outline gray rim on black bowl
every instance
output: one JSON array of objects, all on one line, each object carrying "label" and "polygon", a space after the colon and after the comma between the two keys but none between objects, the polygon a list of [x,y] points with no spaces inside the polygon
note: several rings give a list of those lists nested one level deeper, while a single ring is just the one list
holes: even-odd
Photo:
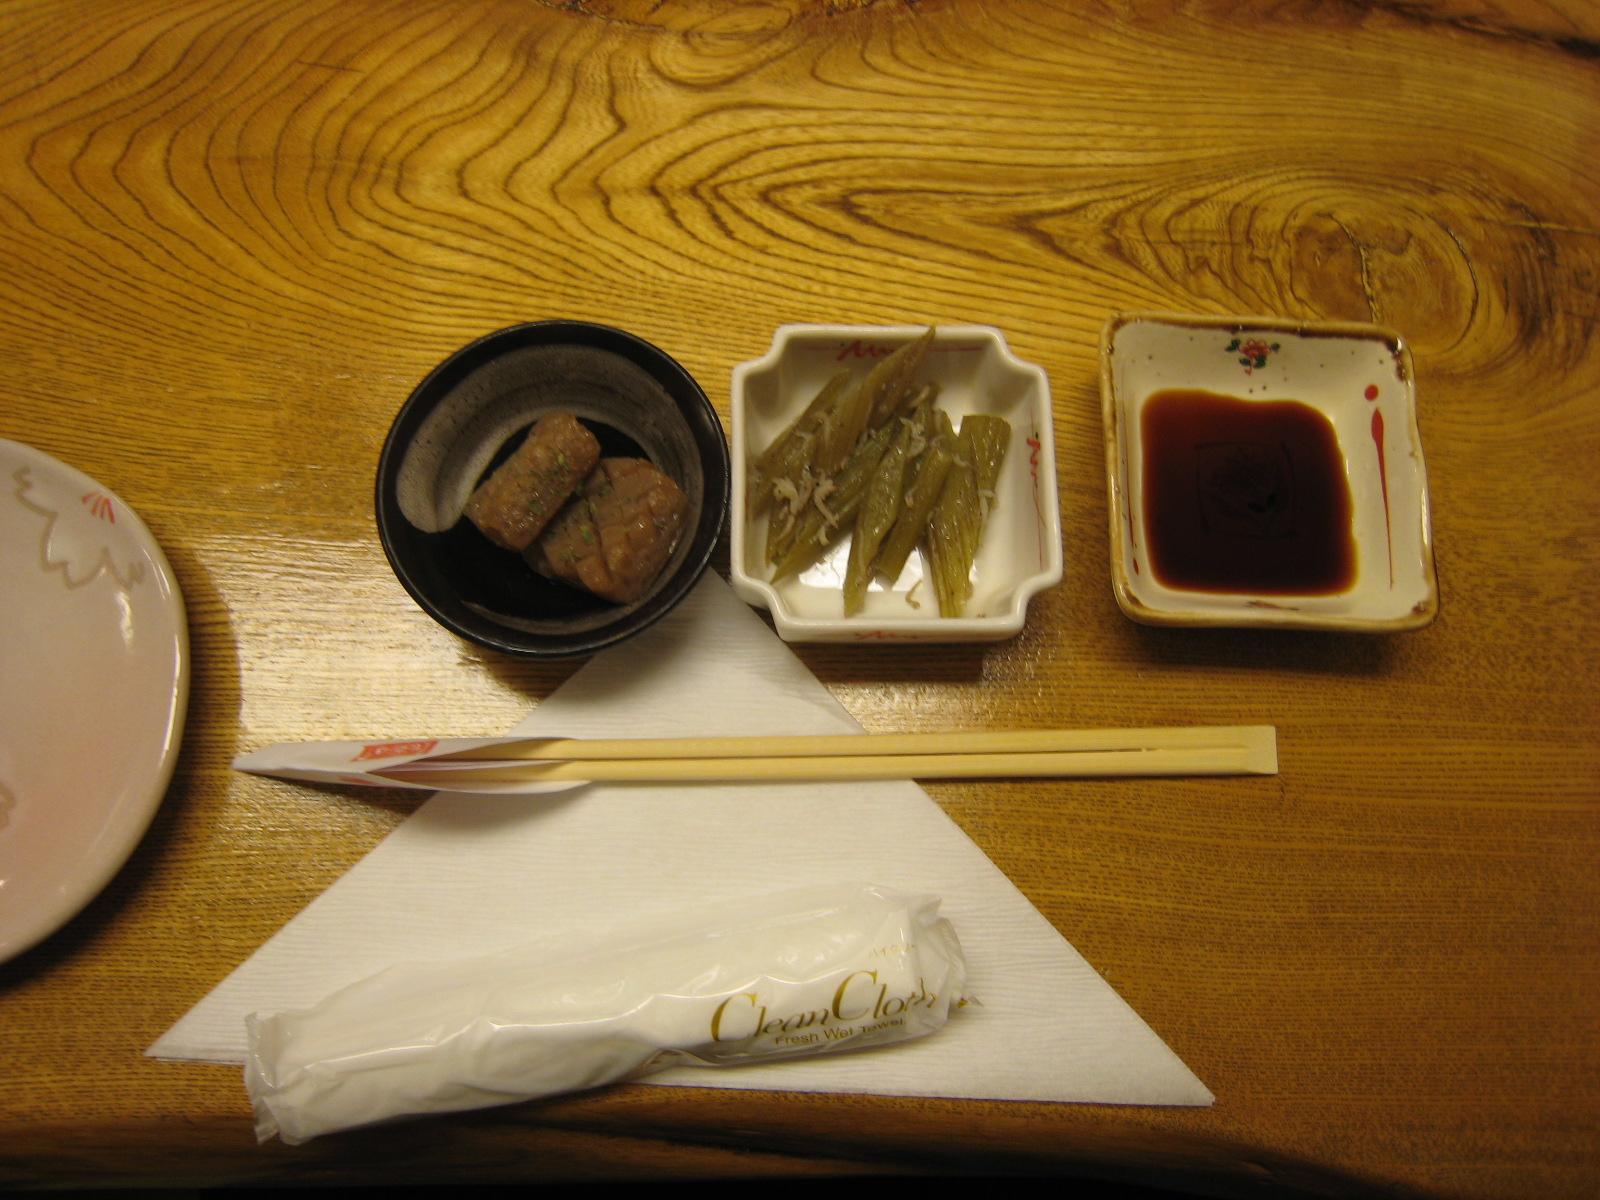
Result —
[{"label": "gray rim on black bowl", "polygon": [[[726,518],[729,502],[729,453],[723,427],[703,389],[673,358],[643,339],[613,327],[580,321],[550,320],[520,324],[488,334],[455,352],[425,377],[398,412],[380,455],[376,483],[376,516],[381,542],[397,578],[415,601],[441,625],[471,642],[510,654],[546,658],[566,658],[592,654],[638,633],[669,611],[696,585],[707,567]],[[521,623],[497,615],[441,579],[446,538],[459,535],[421,530],[401,511],[400,474],[411,445],[434,409],[471,375],[505,355],[528,348],[560,345],[587,347],[609,352],[642,369],[670,395],[688,428],[704,482],[700,513],[666,569],[673,573],[661,588],[624,611],[594,600],[588,618]],[[571,590],[539,581],[529,586],[560,589],[570,599]]]}]

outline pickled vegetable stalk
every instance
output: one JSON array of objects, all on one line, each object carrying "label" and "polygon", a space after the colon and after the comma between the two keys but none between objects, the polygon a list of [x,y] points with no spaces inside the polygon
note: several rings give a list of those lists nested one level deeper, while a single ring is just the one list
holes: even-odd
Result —
[{"label": "pickled vegetable stalk", "polygon": [[808,462],[813,447],[821,435],[822,425],[851,379],[848,371],[841,371],[830,378],[802,415],[783,432],[753,464],[748,482],[747,499],[751,516],[759,516],[769,508],[774,500],[776,482],[781,479],[796,480]]},{"label": "pickled vegetable stalk", "polygon": [[998,417],[976,413],[965,418],[957,435],[949,416],[933,408],[937,385],[910,386],[936,336],[931,326],[926,334],[894,351],[854,384],[846,371],[831,378],[804,412],[752,465],[748,490],[750,516],[768,515],[766,557],[778,581],[800,573],[819,561],[837,539],[850,531],[852,540],[844,586],[845,615],[860,613],[872,577],[881,576],[892,585],[919,541],[941,617],[961,616],[972,593],[971,574],[1010,439],[1010,424]]},{"label": "pickled vegetable stalk", "polygon": [[[806,569],[822,558],[829,546],[852,527],[857,512],[878,462],[892,443],[895,427],[891,422],[863,441],[835,478],[820,480],[813,489],[808,503],[791,523],[774,526],[769,522],[767,550],[768,559],[776,568],[774,579],[780,579]],[[909,396],[905,411],[912,411],[932,397],[936,389],[929,385]]]},{"label": "pickled vegetable stalk", "polygon": [[926,334],[898,348],[870,370],[865,377],[852,384],[848,370],[832,376],[807,409],[760,457],[751,468],[747,491],[751,518],[768,512],[766,558],[769,564],[777,564],[799,540],[801,524],[817,515],[830,516],[829,495],[838,488],[845,465],[897,412],[906,411],[914,397],[910,382],[921,368],[936,331],[931,326]]},{"label": "pickled vegetable stalk", "polygon": [[956,453],[956,435],[948,413],[929,409],[931,426],[927,446],[915,465],[900,513],[892,529],[879,549],[875,572],[891,586],[899,577],[911,552],[922,538]]},{"label": "pickled vegetable stalk", "polygon": [[855,521],[843,590],[845,616],[854,615],[862,610],[878,549],[900,513],[914,436],[920,436],[919,419],[903,417],[899,422],[900,430],[874,470]]},{"label": "pickled vegetable stalk", "polygon": [[950,467],[929,522],[925,552],[941,617],[960,617],[971,594],[970,575],[1010,437],[1010,424],[997,417],[974,413],[964,418],[957,442],[955,463]]},{"label": "pickled vegetable stalk", "polygon": [[820,560],[842,530],[850,528],[869,487],[878,464],[894,439],[895,427],[886,425],[865,442],[845,466],[825,500],[816,500],[797,522],[793,537],[776,561],[774,578],[780,580],[805,570]]},{"label": "pickled vegetable stalk", "polygon": [[879,428],[901,409],[904,397],[909,393],[911,382],[924,363],[936,331],[931,325],[925,334],[895,351],[872,369],[862,387],[869,395],[871,405],[868,418],[868,428]]}]

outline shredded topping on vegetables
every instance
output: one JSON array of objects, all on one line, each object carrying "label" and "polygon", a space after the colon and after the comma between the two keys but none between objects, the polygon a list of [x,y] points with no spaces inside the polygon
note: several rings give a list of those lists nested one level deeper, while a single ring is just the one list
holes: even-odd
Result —
[{"label": "shredded topping on vegetables", "polygon": [[784,503],[791,514],[798,511],[802,502],[794,482],[787,478],[779,478],[773,482],[773,500]]},{"label": "shredded topping on vegetables", "polygon": [[825,500],[836,488],[835,482],[831,479],[823,479],[817,483],[812,495],[811,500],[823,518],[825,525],[831,528],[839,525],[839,518],[826,505]]}]

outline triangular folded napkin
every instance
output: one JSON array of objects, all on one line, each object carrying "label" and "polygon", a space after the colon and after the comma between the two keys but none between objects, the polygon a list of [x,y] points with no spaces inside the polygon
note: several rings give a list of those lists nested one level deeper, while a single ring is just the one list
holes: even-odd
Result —
[{"label": "triangular folded napkin", "polygon": [[[923,791],[910,781],[734,784],[600,784],[547,796],[436,795],[216,987],[149,1049],[150,1056],[174,1060],[244,1061],[246,1015],[302,1007],[395,963],[485,954],[529,943],[556,943],[697,907],[811,885],[860,881],[941,897],[968,959],[970,1005],[934,1036],[881,1050],[716,1070],[677,1068],[648,1078],[651,1084],[1047,1101],[1191,1105],[1211,1104],[1213,1095]],[[687,602],[642,635],[589,661],[511,732],[572,737],[679,737],[853,733],[861,728],[770,629],[710,573]]]}]

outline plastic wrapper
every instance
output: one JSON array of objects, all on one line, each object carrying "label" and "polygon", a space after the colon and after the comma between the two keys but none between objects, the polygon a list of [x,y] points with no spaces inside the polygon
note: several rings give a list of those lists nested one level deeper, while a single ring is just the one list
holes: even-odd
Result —
[{"label": "plastic wrapper", "polygon": [[603,939],[566,954],[533,947],[473,958],[398,965],[335,992],[312,1008],[247,1017],[249,1047],[244,1076],[262,1142],[276,1135],[292,1145],[333,1131],[409,1117],[509,1104],[589,1088],[679,1065],[720,1066],[871,1047],[934,1033],[961,1002],[966,966],[954,929],[937,914],[939,900],[862,884],[802,890],[690,915],[644,932]]}]

